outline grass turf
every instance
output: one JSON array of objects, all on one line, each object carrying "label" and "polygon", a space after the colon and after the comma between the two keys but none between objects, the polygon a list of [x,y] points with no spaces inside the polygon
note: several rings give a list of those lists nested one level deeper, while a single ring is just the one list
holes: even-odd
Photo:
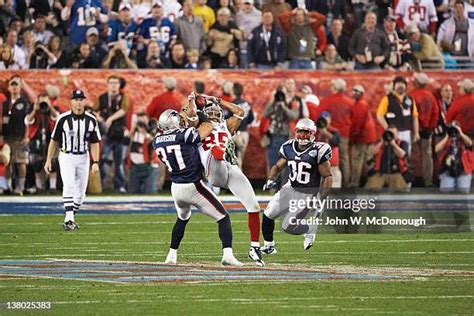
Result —
[{"label": "grass turf", "polygon": [[[408,314],[472,314],[474,310],[474,279],[472,274],[457,276],[442,276],[415,277],[389,281],[335,280],[307,281],[248,281],[242,282],[114,284],[94,282],[47,279],[0,279],[0,314],[20,312],[7,310],[5,303],[13,301],[52,301],[52,310],[40,312],[46,314],[116,314],[123,315],[146,314],[243,314],[305,314],[328,313],[374,314],[383,313]],[[76,218],[81,225],[81,231],[69,233],[62,231],[60,216],[2,216],[0,222],[0,259],[70,259],[162,262],[166,255],[171,229],[175,219],[174,215],[80,215]],[[302,249],[302,237],[276,232],[278,254],[265,258],[269,268],[274,263],[295,265],[301,263],[321,266],[335,266],[421,268],[474,271],[474,235],[470,233],[370,234],[320,234],[314,248],[307,252]],[[195,214],[189,224],[178,258],[181,263],[203,261],[219,262],[221,254],[216,225],[204,215]],[[233,214],[234,250],[238,258],[247,263],[248,234],[245,214]]]}]

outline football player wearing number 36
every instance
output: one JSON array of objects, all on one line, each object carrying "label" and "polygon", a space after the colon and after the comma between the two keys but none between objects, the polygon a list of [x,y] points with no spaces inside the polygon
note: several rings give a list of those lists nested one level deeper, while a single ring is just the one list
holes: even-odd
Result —
[{"label": "football player wearing number 36", "polygon": [[[262,232],[264,240],[263,254],[276,254],[275,243],[273,238],[274,222],[277,217],[285,216],[282,225],[284,231],[291,234],[305,234],[304,243],[304,249],[307,250],[312,247],[315,239],[317,226],[316,218],[320,217],[323,211],[321,205],[316,202],[311,206],[301,202],[318,199],[322,200],[326,198],[332,185],[332,178],[329,161],[332,155],[331,147],[327,144],[322,142],[315,142],[316,127],[314,122],[306,117],[298,121],[295,128],[295,139],[289,140],[281,146],[279,152],[280,158],[270,171],[268,179],[263,189],[268,190],[276,185],[275,178],[287,165],[290,170],[289,180],[271,200],[264,212],[262,223]],[[309,212],[314,220],[309,224],[302,222],[298,223],[296,219],[304,219]]]},{"label": "football player wearing number 36", "polygon": [[[241,121],[244,117],[244,110],[235,104],[225,101],[213,96],[199,95],[192,93],[188,98],[190,105],[187,111],[188,118],[195,126],[205,121],[209,121],[213,126],[213,132],[203,140],[199,149],[200,157],[209,183],[213,186],[228,189],[236,196],[246,209],[248,213],[248,226],[250,233],[251,244],[248,254],[249,258],[255,261],[258,266],[264,266],[260,250],[260,220],[259,218],[260,206],[250,182],[237,165],[237,159],[235,155],[232,139],[232,135],[238,130]],[[202,115],[198,117],[196,103],[203,106]],[[227,110],[233,115],[225,120],[222,107]]]}]

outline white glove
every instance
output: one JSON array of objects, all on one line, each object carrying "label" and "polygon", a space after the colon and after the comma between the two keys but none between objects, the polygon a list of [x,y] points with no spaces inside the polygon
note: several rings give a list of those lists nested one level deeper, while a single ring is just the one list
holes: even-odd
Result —
[{"label": "white glove", "polygon": [[277,183],[274,181],[270,179],[269,178],[263,187],[263,191],[266,191],[275,187],[276,187]]}]

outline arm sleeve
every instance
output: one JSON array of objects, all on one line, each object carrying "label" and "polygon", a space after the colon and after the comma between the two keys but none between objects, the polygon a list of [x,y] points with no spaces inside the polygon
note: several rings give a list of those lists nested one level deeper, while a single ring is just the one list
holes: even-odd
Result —
[{"label": "arm sleeve", "polygon": [[282,145],[279,150],[278,153],[279,157],[280,157],[287,160],[287,157],[284,151],[284,145]]},{"label": "arm sleeve", "polygon": [[413,117],[418,117],[419,115],[416,103],[413,99]]},{"label": "arm sleeve", "polygon": [[376,114],[384,117],[388,110],[388,97],[386,96],[384,96],[380,102],[377,110]]},{"label": "arm sleeve", "polygon": [[92,133],[91,132],[90,143],[97,143],[101,141],[101,136],[99,128],[99,125],[97,121],[95,119],[94,122],[94,129]]},{"label": "arm sleeve", "polygon": [[196,128],[192,127],[187,129],[186,129],[184,133],[184,142],[187,144],[197,144],[201,142],[201,140],[198,132]]},{"label": "arm sleeve", "polygon": [[332,150],[329,144],[325,144],[319,149],[318,153],[317,160],[318,165],[330,160],[332,156]]}]

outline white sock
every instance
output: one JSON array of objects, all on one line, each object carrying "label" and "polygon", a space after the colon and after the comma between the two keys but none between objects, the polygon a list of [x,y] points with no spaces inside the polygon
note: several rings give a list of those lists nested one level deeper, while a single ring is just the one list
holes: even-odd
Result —
[{"label": "white sock", "polygon": [[260,243],[258,242],[256,242],[252,241],[251,243],[251,247],[255,247],[259,248],[260,247]]},{"label": "white sock", "polygon": [[39,176],[35,178],[35,182],[36,188],[42,190],[43,188],[43,182],[40,176]]},{"label": "white sock", "polygon": [[49,177],[50,189],[52,190],[56,190],[57,186],[57,173],[51,173]]},{"label": "white sock", "polygon": [[233,252],[232,248],[223,248],[223,256],[226,257],[233,257],[234,255],[233,256]]},{"label": "white sock", "polygon": [[170,248],[169,251],[168,256],[178,257],[177,256],[177,249],[174,249]]},{"label": "white sock", "polygon": [[63,221],[67,222],[70,221],[74,221],[74,212],[72,211],[66,211],[65,214],[65,220]]},{"label": "white sock", "polygon": [[19,178],[18,181],[18,190],[19,188],[22,192],[24,190],[26,178]]},{"label": "white sock", "polygon": [[275,243],[274,241],[264,241],[264,245],[267,247],[271,247],[270,246],[274,247]]}]

